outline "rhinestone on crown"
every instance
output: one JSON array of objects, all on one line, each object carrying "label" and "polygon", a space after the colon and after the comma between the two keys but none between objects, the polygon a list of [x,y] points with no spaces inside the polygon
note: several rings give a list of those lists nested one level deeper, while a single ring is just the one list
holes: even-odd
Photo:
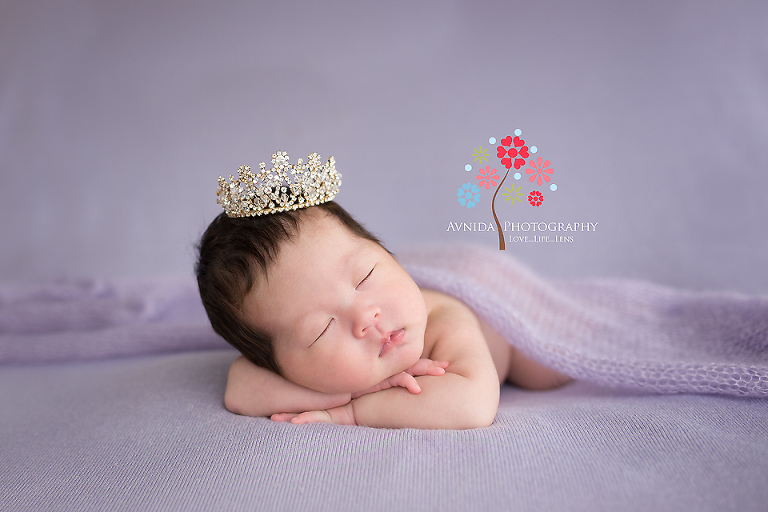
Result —
[{"label": "rhinestone on crown", "polygon": [[309,155],[305,165],[300,158],[295,165],[290,165],[286,151],[278,151],[272,155],[272,169],[267,169],[265,163],[259,163],[259,173],[252,172],[249,166],[239,166],[237,179],[230,174],[228,183],[222,176],[218,177],[217,203],[221,205],[229,217],[259,216],[317,205],[332,200],[338,192],[341,185],[341,174],[336,171],[334,157],[330,157],[323,165],[317,152]]}]

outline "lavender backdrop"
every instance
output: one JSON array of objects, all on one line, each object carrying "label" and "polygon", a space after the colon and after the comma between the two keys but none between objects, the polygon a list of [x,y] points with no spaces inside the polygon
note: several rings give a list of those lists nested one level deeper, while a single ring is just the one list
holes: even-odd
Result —
[{"label": "lavender backdrop", "polygon": [[215,181],[245,163],[254,166],[280,148],[294,159],[312,152],[335,156],[345,183],[337,200],[394,249],[427,240],[498,244],[494,233],[446,232],[449,222],[490,222],[490,190],[469,210],[458,205],[456,189],[476,176],[463,170],[473,149],[517,129],[552,162],[558,187],[539,209],[496,199],[500,218],[508,221],[598,222],[596,232],[574,234],[573,243],[509,243],[507,248],[547,276],[630,276],[693,289],[735,289],[747,292],[768,292],[766,217],[768,213],[768,3],[760,1],[684,1],[374,2],[55,1],[0,0],[0,278],[0,282],[31,282],[88,276],[133,276],[191,272],[196,238],[220,209],[215,203]]}]

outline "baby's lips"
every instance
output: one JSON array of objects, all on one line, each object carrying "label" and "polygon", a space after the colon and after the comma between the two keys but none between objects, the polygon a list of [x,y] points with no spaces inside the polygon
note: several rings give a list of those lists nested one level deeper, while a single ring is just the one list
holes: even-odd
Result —
[{"label": "baby's lips", "polygon": [[405,333],[405,329],[402,328],[395,331],[390,332],[386,338],[382,339],[382,345],[379,353],[379,357],[381,357],[391,350],[393,346],[399,345],[402,341],[403,337]]}]

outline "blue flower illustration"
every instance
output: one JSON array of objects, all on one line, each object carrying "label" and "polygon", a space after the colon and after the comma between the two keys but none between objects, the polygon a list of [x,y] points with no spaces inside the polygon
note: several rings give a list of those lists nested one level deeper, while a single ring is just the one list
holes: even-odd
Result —
[{"label": "blue flower illustration", "polygon": [[479,188],[471,183],[465,183],[458,190],[457,194],[459,203],[467,208],[471,208],[476,205],[480,198]]}]

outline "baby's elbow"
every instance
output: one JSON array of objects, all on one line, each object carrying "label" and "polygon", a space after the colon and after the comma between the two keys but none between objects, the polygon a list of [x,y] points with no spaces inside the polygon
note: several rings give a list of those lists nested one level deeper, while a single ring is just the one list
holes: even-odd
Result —
[{"label": "baby's elbow", "polygon": [[225,391],[224,400],[224,405],[227,410],[235,414],[244,415],[243,411],[242,402],[235,392],[231,391],[229,388]]},{"label": "baby's elbow", "polygon": [[475,415],[479,424],[479,428],[491,426],[497,414],[500,400],[500,387],[496,376],[486,380],[479,395],[484,398],[474,401],[474,405],[476,409]]},{"label": "baby's elbow", "polygon": [[463,410],[460,415],[460,419],[456,428],[463,429],[485,428],[491,425],[495,419],[498,410],[499,402],[499,394],[491,392],[482,399],[477,399],[464,401]]},{"label": "baby's elbow", "polygon": [[497,408],[472,406],[467,408],[463,411],[455,413],[446,425],[439,427],[458,430],[466,430],[489,427],[492,424],[496,416]]},{"label": "baby's elbow", "polygon": [[229,387],[228,385],[224,395],[224,406],[228,411],[239,415],[256,417],[268,415],[257,403],[242,390],[235,387]]},{"label": "baby's elbow", "polygon": [[490,426],[495,419],[498,409],[498,401],[495,403],[487,403],[477,404],[473,406],[473,410],[469,416],[471,419],[467,428],[484,428]]},{"label": "baby's elbow", "polygon": [[494,421],[498,411],[498,403],[494,406],[485,408],[478,416],[478,421],[480,425],[478,428],[482,428],[490,426]]}]

